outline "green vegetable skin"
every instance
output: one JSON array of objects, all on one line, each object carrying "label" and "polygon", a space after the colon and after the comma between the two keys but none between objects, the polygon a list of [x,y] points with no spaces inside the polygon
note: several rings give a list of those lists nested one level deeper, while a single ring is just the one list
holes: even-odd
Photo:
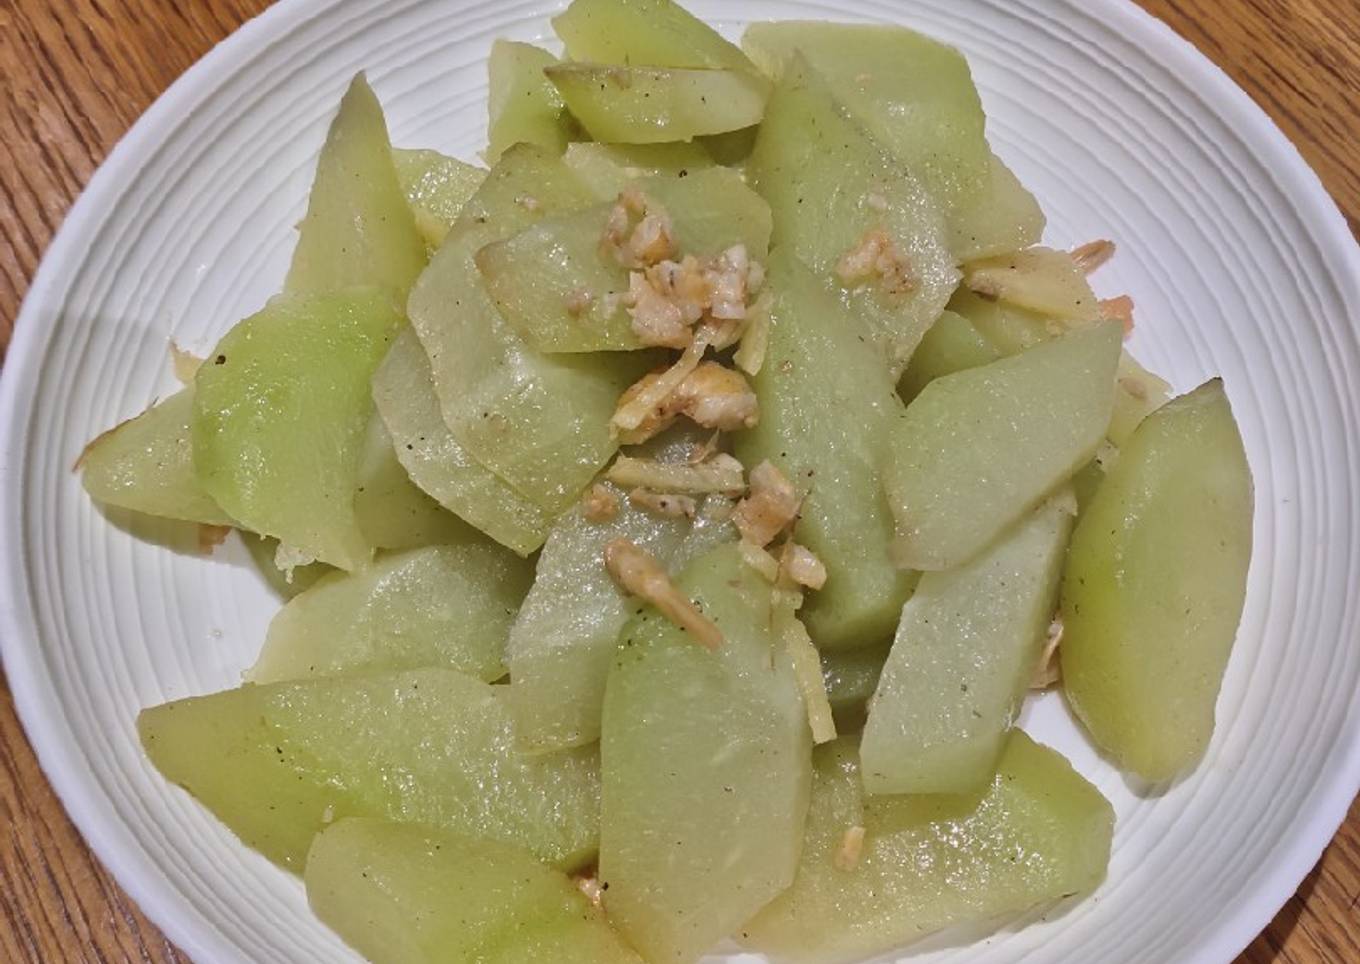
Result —
[{"label": "green vegetable skin", "polygon": [[[773,245],[789,247],[841,296],[850,314],[862,318],[866,331],[880,345],[894,376],[900,373],[924,333],[944,307],[959,278],[948,248],[943,216],[932,198],[839,104],[825,81],[795,52],[770,98],[747,168],[749,183],[770,203],[774,226]],[[884,232],[910,265],[911,289],[891,292],[873,278],[847,288],[836,273],[837,263],[876,230]]]},{"label": "green vegetable skin", "polygon": [[896,638],[869,708],[861,749],[864,785],[869,794],[969,793],[990,780],[1038,663],[1056,605],[1057,589],[1077,503],[1070,490],[1064,490],[1031,514],[970,563],[947,571],[925,573],[903,610]]},{"label": "green vegetable skin", "polygon": [[373,378],[373,397],[380,417],[392,437],[396,456],[415,484],[449,510],[520,555],[528,555],[541,545],[553,520],[548,513],[519,494],[487,468],[472,459],[443,422],[433,387],[429,361],[414,331],[407,328],[398,337]]},{"label": "green vegetable skin", "polygon": [[493,43],[488,62],[488,139],[487,160],[493,163],[510,147],[521,142],[533,144],[560,155],[565,149],[574,128],[557,90],[544,74],[544,69],[557,63],[557,59],[547,51],[529,44],[498,39]]},{"label": "green vegetable skin", "polygon": [[317,915],[375,964],[576,964],[641,964],[567,876],[536,861],[531,853],[516,847],[421,826],[350,817],[319,833],[308,855],[305,877],[309,902]]},{"label": "green vegetable skin", "polygon": [[1117,322],[1105,322],[1072,332],[1012,357],[935,380],[911,403],[892,436],[885,481],[898,532],[896,558],[901,566],[924,570],[948,569],[967,562],[999,534],[1093,457],[1109,423],[1113,397],[1113,378],[1120,351],[1121,333]]},{"label": "green vegetable skin", "polygon": [[599,739],[605,688],[620,631],[638,604],[620,589],[603,566],[603,547],[614,539],[627,538],[673,571],[719,543],[737,539],[734,527],[714,517],[731,504],[721,497],[712,497],[695,520],[662,516],[631,505],[622,490],[606,486],[619,502],[618,514],[607,522],[589,522],[578,505],[558,520],[539,558],[535,581],[510,632],[506,658],[511,673],[510,698],[520,747],[537,752],[592,743]]},{"label": "green vegetable skin", "polygon": [[877,350],[859,333],[853,320],[810,272],[785,249],[776,253],[769,268],[770,338],[765,362],[752,382],[762,407],[759,425],[734,436],[735,454],[749,468],[768,458],[806,495],[795,537],[819,556],[829,572],[825,588],[810,594],[802,615],[817,646],[829,650],[855,647],[888,639],[913,583],[910,574],[897,570],[892,561],[893,520],[880,483],[879,463],[894,422],[902,418],[903,407]]},{"label": "green vegetable skin", "polygon": [[[542,221],[509,239],[485,247],[475,257],[487,290],[505,320],[533,347],[543,352],[580,352],[639,349],[641,345],[633,331],[629,314],[619,298],[629,290],[629,271],[599,243],[614,203],[608,202]],[[650,203],[669,215],[677,252],[697,257],[714,256],[735,245],[743,245],[753,260],[765,261],[771,229],[769,207],[730,169],[709,166],[684,175],[645,177],[632,182]],[[568,303],[584,294],[589,299],[585,307],[572,311]]]},{"label": "green vegetable skin", "polygon": [[370,378],[401,326],[401,315],[387,292],[362,291],[349,294],[283,297],[234,327],[218,344],[196,376],[192,430],[194,463],[201,486],[225,511],[247,529],[271,536],[320,560],[348,570],[363,566],[372,554],[353,511],[358,469],[372,407],[369,389]]},{"label": "green vegetable skin", "polygon": [[511,236],[544,217],[584,207],[594,199],[559,159],[529,145],[517,145],[505,154],[463,212],[457,224],[413,290],[408,305],[409,316],[428,356],[444,422],[468,455],[498,475],[527,500],[554,515],[568,508],[618,447],[608,428],[618,397],[654,360],[646,353],[546,355],[533,350],[504,322],[482,285],[473,257],[484,246]]},{"label": "green vegetable skin", "polygon": [[591,860],[597,846],[599,786],[598,757],[592,749],[528,758],[517,752],[502,689],[444,668],[254,686],[144,709],[137,722],[143,748],[162,774],[194,795],[247,844],[288,869],[300,870],[313,836],[333,818],[368,816],[422,823],[524,846],[540,858],[571,870]]},{"label": "green vegetable skin", "polygon": [[77,464],[82,474],[82,483],[87,493],[98,502],[155,516],[213,525],[231,525],[232,521],[215,502],[200,483],[194,470],[191,426],[195,390],[190,386],[159,402],[137,416],[98,436],[86,446]]},{"label": "green vegetable skin", "polygon": [[[845,737],[815,750],[815,776],[803,851],[795,883],[741,929],[737,938],[747,947],[789,961],[822,964],[860,960],[908,943],[951,924],[1011,915],[1051,900],[1092,891],[1105,876],[1114,820],[1112,806],[1060,756],[1017,730],[1009,738],[996,775],[982,792],[963,796],[887,796],[863,798],[859,786],[856,742]],[[852,871],[834,865],[848,827],[864,826],[863,851]]]},{"label": "green vegetable skin", "polygon": [[1253,494],[1249,467],[1222,383],[1216,379],[1151,414],[1134,433],[1093,498],[1074,534],[1062,594],[1064,636],[1061,649],[1063,682],[1071,704],[1094,738],[1122,767],[1151,781],[1167,780],[1190,766],[1201,756],[1212,734],[1215,702],[1243,606],[1252,537]]},{"label": "green vegetable skin", "polygon": [[246,677],[253,682],[262,683],[357,672],[448,667],[491,683],[505,675],[504,646],[510,627],[532,580],[532,566],[508,551],[472,537],[462,545],[435,546],[383,556],[361,573],[329,575],[286,605],[273,619],[259,658]]},{"label": "green vegetable skin", "polygon": [[623,629],[618,660],[608,679],[601,748],[603,775],[600,878],[607,885],[604,904],[612,922],[651,961],[693,961],[793,882],[810,783],[810,732],[796,680],[772,628],[769,584],[743,563],[735,546],[724,546],[692,562],[676,583],[722,631],[725,641],[715,652],[703,649],[686,633],[648,607]]},{"label": "green vegetable skin", "polygon": [[286,292],[327,292],[358,285],[385,287],[403,297],[426,264],[426,247],[397,175],[382,109],[361,73],[353,81],[332,124],[318,164],[306,216],[300,226],[300,235],[286,283]]}]

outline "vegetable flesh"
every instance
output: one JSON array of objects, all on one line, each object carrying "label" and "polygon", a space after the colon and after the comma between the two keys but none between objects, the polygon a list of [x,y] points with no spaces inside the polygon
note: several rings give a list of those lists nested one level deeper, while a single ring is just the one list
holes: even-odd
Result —
[{"label": "vegetable flesh", "polygon": [[309,903],[317,916],[374,964],[571,964],[641,964],[567,876],[538,862],[531,853],[516,847],[421,826],[350,817],[320,832],[308,853],[305,878]]},{"label": "vegetable flesh", "polygon": [[891,644],[822,654],[823,680],[838,732],[843,734],[861,732],[866,719],[866,704],[876,690]]},{"label": "vegetable flesh", "polygon": [[[614,204],[606,202],[569,214],[547,219],[504,241],[487,246],[475,258],[487,290],[506,321],[533,347],[544,352],[583,352],[642,348],[621,297],[629,291],[629,273],[610,252],[601,250],[601,238]],[[769,208],[732,170],[710,166],[679,177],[656,176],[631,182],[652,205],[668,213],[678,261],[681,255],[715,256],[736,245],[743,245],[751,259],[764,261],[771,231]],[[584,295],[586,306],[573,305]]]},{"label": "vegetable flesh", "polygon": [[557,63],[557,59],[547,51],[529,44],[498,39],[493,44],[488,60],[489,90],[488,161],[494,163],[507,148],[521,142],[534,144],[559,155],[565,150],[573,128],[558,91],[544,74],[544,69]]},{"label": "vegetable flesh", "polygon": [[[618,397],[653,361],[646,353],[546,355],[531,348],[505,323],[484,289],[474,261],[475,253],[490,243],[513,235],[541,218],[590,204],[592,196],[558,159],[528,144],[509,149],[468,205],[450,235],[414,289],[408,305],[411,321],[428,355],[443,418],[454,437],[471,457],[497,474],[527,500],[554,515],[568,508],[618,447],[608,428]],[[521,202],[525,196],[536,199],[532,211]]]},{"label": "vegetable flesh", "polygon": [[564,44],[569,58],[576,61],[595,61],[611,64],[636,64],[695,69],[738,70],[755,73],[754,67],[740,48],[726,40],[711,27],[672,0],[574,0],[564,12],[553,19],[553,28]]},{"label": "vegetable flesh", "polygon": [[480,186],[487,173],[485,169],[430,150],[393,149],[393,158],[400,184],[414,215],[417,228],[431,253],[441,244],[462,208]]},{"label": "vegetable flesh", "polygon": [[[894,377],[899,374],[927,329],[944,307],[959,278],[948,249],[942,213],[926,191],[842,108],[820,76],[795,52],[769,102],[747,168],[750,184],[770,203],[774,226],[773,244],[791,248],[842,300],[850,314],[862,318],[866,333],[879,343]],[[875,230],[891,241],[911,284],[897,291],[879,277],[847,284],[836,271],[841,259],[860,249]]]},{"label": "vegetable flesh", "polygon": [[927,332],[912,357],[899,385],[899,392],[907,402],[912,401],[928,383],[939,377],[992,362],[1000,358],[1000,353],[967,319],[951,311],[945,310]]},{"label": "vegetable flesh", "polygon": [[[951,925],[1011,915],[1060,898],[1092,891],[1105,876],[1115,816],[1109,803],[1058,754],[1017,730],[1009,738],[996,775],[980,794],[863,797],[859,785],[856,740],[844,738],[816,749],[812,803],[796,882],[742,928],[738,939],[748,948],[801,964],[833,964],[869,958]],[[857,825],[866,828],[861,854],[849,871],[836,866],[847,828]]]},{"label": "vegetable flesh", "polygon": [[567,63],[545,70],[572,114],[596,141],[641,144],[691,140],[695,137],[743,129],[761,122],[770,84],[756,74],[735,70],[689,69],[666,67],[642,67],[589,63]]},{"label": "vegetable flesh", "polygon": [[667,176],[683,177],[713,166],[713,159],[697,144],[682,142],[637,145],[579,142],[568,145],[563,161],[599,201],[614,201],[627,184],[641,177]]},{"label": "vegetable flesh", "polygon": [[1097,743],[1124,768],[1149,780],[1167,780],[1197,761],[1212,735],[1216,699],[1243,605],[1252,538],[1253,493],[1249,466],[1222,384],[1217,379],[1153,412],[1136,430],[1090,502],[1074,534],[1063,589],[1064,636],[1061,651],[1064,686],[1072,706]]},{"label": "vegetable flesh", "polygon": [[353,286],[386,287],[402,298],[426,264],[426,247],[398,178],[382,108],[362,74],[357,75],[345,95],[321,153],[308,204],[284,290],[291,292],[330,292]]},{"label": "vegetable flesh", "polygon": [[146,709],[138,717],[138,731],[148,756],[166,778],[188,790],[247,844],[288,869],[300,870],[313,836],[334,818],[368,816],[422,823],[524,846],[541,859],[569,869],[587,862],[595,852],[598,826],[599,773],[597,755],[586,749],[530,759],[514,751],[511,721],[500,689],[445,668],[242,687]]},{"label": "vegetable flesh", "polygon": [[[370,420],[358,471],[354,508],[359,527],[369,544],[379,549],[405,549],[467,541],[474,538],[475,530],[461,519],[447,511],[415,485],[397,458],[391,437],[376,411]],[[403,329],[401,340],[409,329]]]},{"label": "vegetable flesh", "polygon": [[218,344],[196,376],[192,430],[194,463],[201,486],[229,515],[250,530],[275,537],[304,554],[347,570],[361,567],[372,554],[353,510],[359,464],[372,408],[368,383],[403,322],[388,293],[370,290],[347,294],[284,297],[234,327]]},{"label": "vegetable flesh", "polygon": [[194,470],[191,428],[195,392],[191,385],[95,438],[85,449],[78,462],[85,491],[98,502],[150,515],[212,525],[229,525],[232,521],[201,485]]},{"label": "vegetable flesh", "polygon": [[792,882],[807,804],[810,775],[810,733],[797,682],[772,633],[770,585],[743,563],[735,546],[725,546],[693,561],[677,583],[723,631],[723,642],[715,652],[703,649],[683,631],[648,607],[623,630],[619,654],[607,685],[602,743],[603,795],[600,871],[608,914],[627,939],[651,961],[694,961]]},{"label": "vegetable flesh", "polygon": [[509,692],[520,747],[537,752],[591,743],[599,739],[606,684],[621,630],[639,604],[616,585],[604,565],[604,546],[616,539],[627,539],[674,572],[715,545],[735,538],[733,527],[717,518],[730,503],[719,496],[708,500],[696,520],[661,516],[632,505],[623,491],[607,484],[604,488],[618,501],[618,514],[606,521],[591,521],[582,506],[575,507],[558,520],[539,558],[534,583],[510,632],[506,656],[512,678]]},{"label": "vegetable flesh", "polygon": [[471,458],[444,423],[433,386],[429,360],[413,330],[403,330],[374,376],[372,390],[378,413],[392,437],[396,457],[415,484],[445,508],[521,555],[528,555],[541,545],[552,523],[551,515],[516,492],[493,472]]},{"label": "vegetable flesh", "polygon": [[828,570],[826,585],[810,596],[801,615],[818,646],[829,650],[855,647],[888,639],[911,588],[911,575],[897,570],[892,561],[893,520],[882,491],[879,463],[894,422],[902,417],[903,406],[875,348],[860,338],[853,321],[809,271],[785,249],[777,252],[769,270],[770,332],[765,362],[751,381],[761,404],[761,421],[754,429],[734,435],[735,453],[748,468],[768,459],[806,495],[793,535],[816,554]]},{"label": "vegetable flesh", "polygon": [[989,152],[984,132],[985,117],[967,62],[957,50],[909,29],[890,26],[787,21],[752,24],[743,36],[743,48],[770,76],[779,77],[788,71],[797,51],[825,81],[832,95],[853,120],[881,144],[927,192],[950,221],[955,210],[981,191],[989,171]]},{"label": "vegetable flesh", "polygon": [[271,622],[261,654],[246,679],[262,683],[362,672],[447,667],[491,683],[505,675],[504,650],[506,637],[532,580],[530,565],[502,548],[472,538],[460,545],[433,546],[384,556],[358,574],[331,574],[288,603]]},{"label": "vegetable flesh", "polygon": [[1046,218],[1037,201],[999,157],[993,153],[989,159],[987,172],[980,190],[966,195],[952,210],[948,220],[949,246],[957,262],[962,263],[1002,255],[1038,244],[1046,225]]},{"label": "vegetable flesh", "polygon": [[861,746],[863,784],[869,794],[969,793],[990,780],[1037,666],[1056,607],[1058,584],[1076,505],[1071,492],[1066,490],[1039,508],[971,562],[948,571],[925,573],[904,608],[896,638],[869,708]]},{"label": "vegetable flesh", "polygon": [[907,408],[906,417],[897,421],[884,481],[897,526],[896,559],[903,567],[938,571],[962,565],[1094,456],[1109,423],[1113,398],[1113,380],[1122,335],[1118,323],[1106,322],[1067,334],[1015,356],[934,380]]}]

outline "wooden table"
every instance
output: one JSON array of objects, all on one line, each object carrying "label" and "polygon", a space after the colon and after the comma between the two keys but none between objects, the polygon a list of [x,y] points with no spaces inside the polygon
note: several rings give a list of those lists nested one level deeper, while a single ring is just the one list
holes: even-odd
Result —
[{"label": "wooden table", "polygon": [[[0,352],[7,345],[22,297],[62,216],[111,147],[160,92],[218,41],[268,4],[259,0],[0,0]],[[1359,0],[1140,0],[1224,68],[1268,111],[1312,163],[1356,230],[1360,224],[1360,24]],[[0,959],[6,962],[111,961],[177,962],[187,960],[144,918],[88,851],[41,774],[5,689],[0,692]],[[1353,964],[1360,961],[1360,803],[1297,894],[1240,959],[1251,964]]]}]

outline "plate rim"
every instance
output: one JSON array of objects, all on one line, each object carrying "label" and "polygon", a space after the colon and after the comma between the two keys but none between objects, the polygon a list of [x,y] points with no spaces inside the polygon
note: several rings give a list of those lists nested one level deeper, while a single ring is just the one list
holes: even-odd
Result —
[{"label": "plate rim", "polygon": [[[242,56],[269,44],[272,35],[324,11],[324,0],[280,0],[220,41],[174,81],[118,140],[75,200],[43,254],[18,313],[0,379],[0,599],[0,656],[18,717],[44,775],[86,845],[147,918],[192,959],[203,962],[240,959],[240,947],[187,902],[159,870],[124,824],[105,819],[97,797],[82,778],[76,739],[65,720],[43,710],[54,703],[56,692],[43,662],[23,551],[23,492],[15,481],[25,461],[35,381],[31,361],[41,356],[55,332],[38,321],[51,292],[62,290],[64,267],[86,233],[86,225],[106,215],[119,196],[119,188],[142,154],[164,142],[184,103],[212,93]],[[1102,0],[1100,15],[1118,19],[1124,36],[1141,44],[1156,60],[1193,76],[1201,96],[1248,145],[1268,160],[1273,178],[1305,203],[1299,213],[1314,237],[1335,254],[1352,291],[1360,290],[1360,247],[1335,201],[1295,145],[1262,108],[1225,71],[1163,21],[1130,0]],[[1231,961],[1259,935],[1298,888],[1336,834],[1360,790],[1360,721],[1343,730],[1342,765],[1315,781],[1310,808],[1293,834],[1283,839],[1276,865],[1226,913],[1202,930],[1190,948],[1194,957]]]}]

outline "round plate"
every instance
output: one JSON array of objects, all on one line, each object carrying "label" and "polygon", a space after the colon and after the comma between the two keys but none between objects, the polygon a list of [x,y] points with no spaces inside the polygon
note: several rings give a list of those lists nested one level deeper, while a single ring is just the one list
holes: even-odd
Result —
[{"label": "round plate", "polygon": [[[1184,391],[1211,375],[1224,374],[1256,478],[1255,548],[1245,615],[1218,707],[1218,731],[1206,759],[1190,777],[1158,794],[1133,788],[1092,751],[1053,695],[1027,709],[1026,728],[1060,749],[1115,802],[1119,818],[1109,878],[1094,897],[973,943],[954,933],[911,953],[920,961],[1229,961],[1265,925],[1319,856],[1360,784],[1356,567],[1360,351],[1347,308],[1360,303],[1357,248],[1335,207],[1290,144],[1236,86],[1167,29],[1130,5],[1084,0],[745,1],[740,22],[722,0],[696,0],[693,10],[735,36],[748,18],[864,19],[909,24],[964,49],[974,67],[998,150],[1044,203],[1053,245],[1111,236],[1121,253],[1096,279],[1102,296],[1131,292],[1138,306],[1133,352]],[[203,558],[182,528],[99,510],[84,497],[71,465],[87,439],[171,390],[168,340],[201,352],[280,287],[324,129],[351,74],[365,68],[388,110],[394,142],[473,157],[484,141],[485,60],[492,38],[547,39],[549,5],[468,0],[287,0],[241,30],[176,83],[135,126],[94,178],[49,251],[22,311],[4,373],[0,419],[2,642],[11,688],[40,760],[86,839],[148,915],[198,962],[337,961],[353,956],[308,912],[301,884],[243,847],[187,795],[158,778],[139,751],[133,720],[142,706],[237,685],[277,605],[234,542]]]}]

